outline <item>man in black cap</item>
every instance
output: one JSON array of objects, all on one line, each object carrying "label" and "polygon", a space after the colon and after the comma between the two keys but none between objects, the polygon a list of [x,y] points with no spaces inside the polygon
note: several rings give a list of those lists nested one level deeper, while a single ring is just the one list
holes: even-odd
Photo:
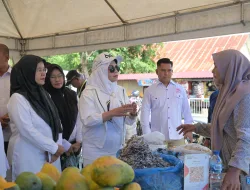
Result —
[{"label": "man in black cap", "polygon": [[67,74],[66,76],[67,80],[66,86],[70,85],[70,83],[73,87],[77,88],[77,94],[79,98],[80,98],[82,91],[85,89],[86,85],[86,80],[85,76],[79,73],[75,70],[70,70]]}]

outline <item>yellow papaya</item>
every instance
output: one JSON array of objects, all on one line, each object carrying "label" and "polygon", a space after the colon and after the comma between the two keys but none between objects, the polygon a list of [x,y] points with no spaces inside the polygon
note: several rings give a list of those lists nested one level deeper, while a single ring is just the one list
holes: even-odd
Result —
[{"label": "yellow papaya", "polygon": [[90,190],[97,190],[101,188],[97,183],[94,183],[96,182],[92,180],[91,176],[92,168],[92,164],[90,164],[86,166],[82,169],[81,173],[86,179]]},{"label": "yellow papaya", "polygon": [[1,176],[0,177],[0,189],[3,189],[3,185],[8,182]]},{"label": "yellow papaya", "polygon": [[18,186],[19,186],[21,190],[41,190],[42,188],[42,183],[40,179],[34,174],[31,172],[24,172],[22,173],[17,177],[15,181]]},{"label": "yellow papaya", "polygon": [[133,168],[126,163],[114,157],[110,156],[104,156],[97,159],[92,163],[92,167],[91,178],[99,185],[103,187],[113,187],[123,185],[132,182],[135,176]]},{"label": "yellow papaya", "polygon": [[15,183],[13,182],[6,182],[3,186],[3,190],[20,190],[19,186]]},{"label": "yellow papaya", "polygon": [[47,174],[40,172],[35,175],[38,176],[40,179],[42,183],[42,189],[40,190],[54,190],[54,189],[56,186],[56,182]]},{"label": "yellow papaya", "polygon": [[72,167],[67,167],[62,173],[60,178],[57,183],[55,190],[89,190],[87,182],[85,178],[80,172],[78,168]]},{"label": "yellow papaya", "polygon": [[57,168],[52,164],[48,163],[45,163],[42,168],[41,171],[41,172],[46,174],[48,175],[56,182],[58,181],[61,175]]},{"label": "yellow papaya", "polygon": [[138,183],[134,182],[132,183],[130,183],[125,185],[120,188],[120,190],[141,190],[141,187]]}]

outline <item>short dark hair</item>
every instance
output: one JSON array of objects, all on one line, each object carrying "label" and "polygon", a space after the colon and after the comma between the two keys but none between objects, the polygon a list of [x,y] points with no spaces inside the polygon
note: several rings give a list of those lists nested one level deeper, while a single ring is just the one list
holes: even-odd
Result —
[{"label": "short dark hair", "polygon": [[168,58],[161,58],[163,59],[159,59],[157,62],[157,67],[161,65],[162,63],[165,64],[170,64],[172,68],[173,66],[173,62]]},{"label": "short dark hair", "polygon": [[9,48],[4,44],[0,44],[0,52],[2,52],[7,55],[9,56]]}]

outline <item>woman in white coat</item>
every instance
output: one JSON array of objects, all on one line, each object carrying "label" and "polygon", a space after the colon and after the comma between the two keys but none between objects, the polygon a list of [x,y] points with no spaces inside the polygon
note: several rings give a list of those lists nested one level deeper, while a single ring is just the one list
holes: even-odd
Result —
[{"label": "woman in white coat", "polygon": [[54,164],[59,170],[61,169],[59,156],[64,152],[64,148],[60,145],[62,140],[61,133],[61,125],[59,116],[56,108],[48,93],[44,90],[42,86],[45,83],[46,69],[44,65],[44,61],[40,57],[32,55],[26,55],[20,59],[20,61],[13,67],[11,75],[11,96],[8,105],[8,111],[12,128],[18,131],[11,138],[12,149],[8,153],[13,154],[11,155],[12,161],[12,180],[15,180],[19,174],[25,171],[36,173],[40,171],[44,163],[48,161]]},{"label": "woman in white coat", "polygon": [[[51,98],[58,110],[63,130],[62,137],[63,135],[63,139],[69,142],[71,147],[65,155],[64,153],[61,157],[62,171],[67,165],[67,159],[69,154],[74,152],[76,157],[80,154],[80,150],[82,141],[82,124],[78,116],[78,100],[76,92],[70,89],[65,86],[65,76],[62,69],[59,65],[53,64],[49,64],[47,67],[48,71],[46,75],[45,83],[44,87],[46,91],[50,94]],[[77,163],[74,163],[74,166],[77,166]]]},{"label": "woman in white coat", "polygon": [[116,156],[116,152],[121,148],[124,142],[126,130],[125,128],[125,124],[129,124],[131,125],[135,122],[137,109],[135,104],[129,104],[129,100],[126,94],[125,89],[117,85],[117,83],[119,72],[119,65],[122,59],[120,56],[114,57],[111,56],[107,53],[102,53],[93,61],[92,73],[88,81],[87,85],[80,98],[79,107],[80,117],[83,124],[83,158],[84,166],[91,163],[97,158],[105,155]]},{"label": "woman in white coat", "polygon": [[4,147],[4,142],[2,129],[1,122],[0,125],[0,176],[4,178],[6,177],[6,173],[9,166],[8,165],[7,159],[5,154]]}]

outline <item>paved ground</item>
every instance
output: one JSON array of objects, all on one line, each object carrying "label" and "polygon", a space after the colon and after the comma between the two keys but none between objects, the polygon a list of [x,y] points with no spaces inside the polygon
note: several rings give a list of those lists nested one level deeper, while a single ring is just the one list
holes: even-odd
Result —
[{"label": "paved ground", "polygon": [[202,115],[192,114],[193,118],[195,122],[202,122],[207,123],[207,115]]}]

